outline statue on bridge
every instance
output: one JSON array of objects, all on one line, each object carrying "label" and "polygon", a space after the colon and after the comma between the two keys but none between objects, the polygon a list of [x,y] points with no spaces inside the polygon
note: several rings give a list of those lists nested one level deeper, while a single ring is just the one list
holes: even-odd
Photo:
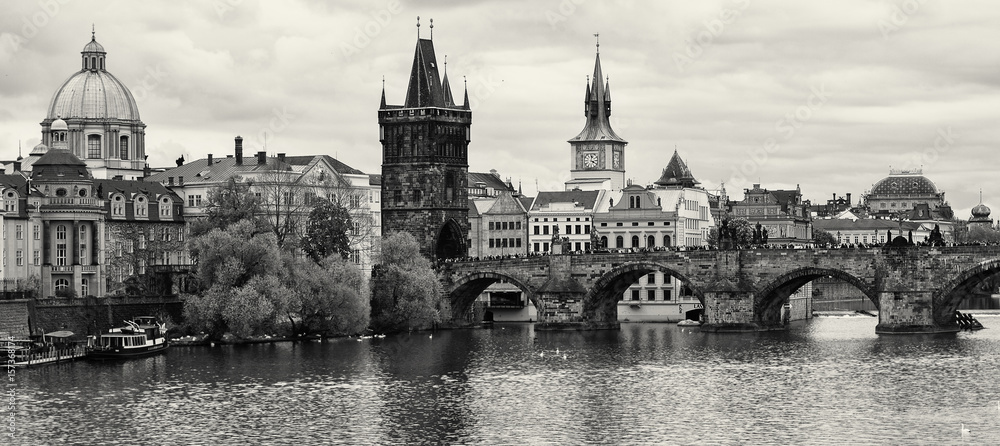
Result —
[{"label": "statue on bridge", "polygon": [[931,232],[929,237],[927,241],[930,246],[945,246],[945,242],[939,227],[939,225],[935,224],[934,228]]}]

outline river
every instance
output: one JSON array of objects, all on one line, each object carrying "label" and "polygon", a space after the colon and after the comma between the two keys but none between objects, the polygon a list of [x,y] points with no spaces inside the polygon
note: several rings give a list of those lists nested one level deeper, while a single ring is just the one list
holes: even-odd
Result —
[{"label": "river", "polygon": [[[206,347],[174,347],[163,355],[126,361],[78,362],[16,370],[15,444],[489,444],[1000,444],[1000,315],[978,318],[990,329],[947,335],[887,336],[874,334],[875,317],[827,317],[794,323],[786,333],[712,334],[668,324],[623,324],[621,331],[539,332],[530,324],[499,325],[492,329],[443,331],[358,340],[349,338],[312,342]],[[962,424],[970,431],[963,439]]]}]

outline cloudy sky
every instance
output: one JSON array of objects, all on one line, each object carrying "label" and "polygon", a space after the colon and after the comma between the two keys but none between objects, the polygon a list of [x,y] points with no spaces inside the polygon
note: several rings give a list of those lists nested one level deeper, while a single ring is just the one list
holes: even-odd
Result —
[{"label": "cloudy sky", "polygon": [[448,72],[457,98],[466,76],[474,114],[469,170],[496,170],[532,195],[537,190],[559,190],[570,175],[569,140],[584,126],[583,97],[587,75],[593,72],[596,33],[600,33],[602,65],[613,92],[613,127],[629,144],[626,150],[627,177],[642,185],[655,181],[676,147],[703,186],[714,189],[724,182],[731,196],[756,183],[775,190],[800,186],[806,198],[823,202],[834,194],[860,196],[893,168],[919,168],[943,190],[959,218],[967,218],[982,188],[985,204],[1000,203],[996,149],[1000,141],[1000,4],[988,1],[901,0],[789,1],[731,0],[697,2],[562,0],[405,1],[274,1],[258,0],[150,1],[19,0],[5,2],[0,22],[0,159],[15,159],[20,142],[25,154],[40,140],[40,123],[55,89],[80,67],[79,52],[90,39],[91,24],[108,53],[107,69],[131,88],[147,128],[146,147],[152,167],[170,166],[181,155],[189,160],[232,153],[233,137],[243,135],[251,153],[266,147],[268,153],[329,154],[360,170],[378,174],[381,160],[376,115],[384,76],[388,103],[402,104],[417,35],[416,16],[421,16],[421,37],[430,37],[429,19],[434,18],[434,41],[439,61],[448,55]]}]

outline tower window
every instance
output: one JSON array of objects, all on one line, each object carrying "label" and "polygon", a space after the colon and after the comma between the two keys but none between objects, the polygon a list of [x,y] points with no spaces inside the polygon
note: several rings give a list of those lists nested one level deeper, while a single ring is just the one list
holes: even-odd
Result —
[{"label": "tower window", "polygon": [[87,154],[87,158],[93,159],[97,159],[101,158],[101,137],[98,135],[88,135],[87,142],[87,146],[88,150]]}]

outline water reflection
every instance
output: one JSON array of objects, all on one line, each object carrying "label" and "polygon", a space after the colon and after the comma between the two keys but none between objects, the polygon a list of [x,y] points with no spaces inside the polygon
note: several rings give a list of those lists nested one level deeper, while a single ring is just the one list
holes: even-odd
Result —
[{"label": "water reflection", "polygon": [[[418,444],[655,443],[733,444],[956,443],[962,422],[972,429],[975,443],[1000,444],[1000,391],[995,384],[1000,368],[1000,330],[929,336],[875,336],[875,318],[828,318],[795,324],[785,333],[711,334],[665,324],[625,324],[620,331],[576,332],[535,331],[532,325],[498,325],[495,329],[412,334],[375,339],[171,349],[167,354],[124,362],[79,362],[18,371],[18,444],[117,443],[240,444]],[[985,325],[1000,327],[1000,317],[982,317]]]}]

